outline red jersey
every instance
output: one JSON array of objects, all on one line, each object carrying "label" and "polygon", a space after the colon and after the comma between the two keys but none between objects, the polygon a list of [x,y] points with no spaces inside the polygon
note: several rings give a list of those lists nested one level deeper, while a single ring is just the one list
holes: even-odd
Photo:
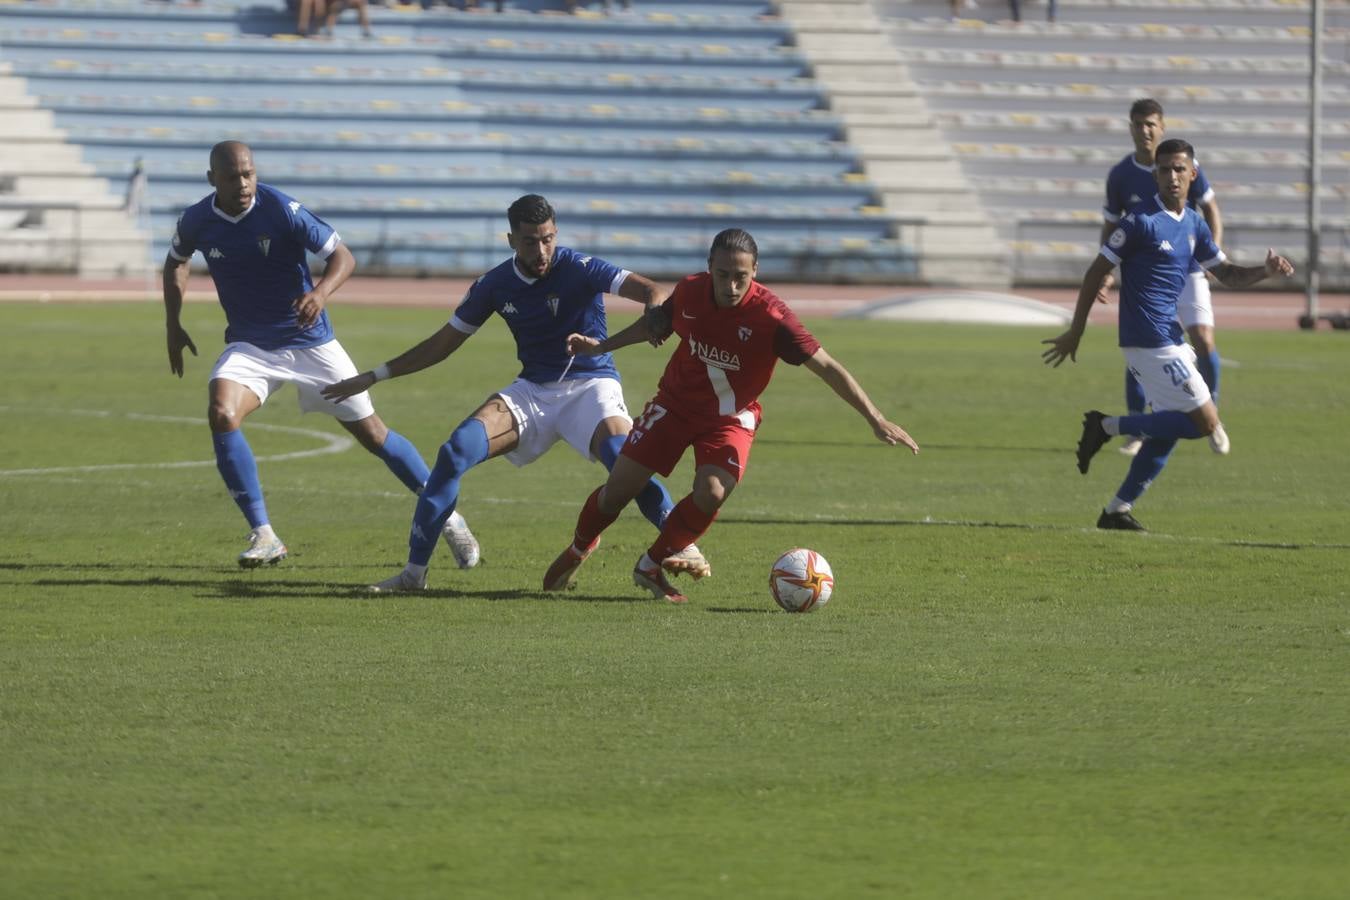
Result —
[{"label": "red jersey", "polygon": [[691,417],[709,418],[732,416],[747,410],[759,416],[759,397],[769,383],[778,359],[799,366],[819,350],[821,345],[783,301],[758,282],[752,282],[741,302],[731,309],[714,305],[711,275],[702,272],[682,279],[664,305],[681,343],[672,356],[660,380],[658,395],[665,404]]}]

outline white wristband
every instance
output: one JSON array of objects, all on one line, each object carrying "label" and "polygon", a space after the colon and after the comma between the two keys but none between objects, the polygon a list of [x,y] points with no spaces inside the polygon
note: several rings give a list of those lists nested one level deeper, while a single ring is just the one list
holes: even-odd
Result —
[{"label": "white wristband", "polygon": [[371,370],[374,382],[377,382],[389,379],[391,375],[388,364],[382,364]]}]

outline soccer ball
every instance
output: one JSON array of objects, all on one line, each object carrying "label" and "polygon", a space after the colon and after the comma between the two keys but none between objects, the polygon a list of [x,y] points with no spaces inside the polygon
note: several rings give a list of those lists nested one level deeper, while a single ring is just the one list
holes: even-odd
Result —
[{"label": "soccer ball", "polygon": [[770,590],[777,604],[787,612],[810,612],[826,604],[832,595],[834,584],[832,569],[823,556],[813,550],[802,548],[788,550],[776,560],[772,567],[769,579]]}]

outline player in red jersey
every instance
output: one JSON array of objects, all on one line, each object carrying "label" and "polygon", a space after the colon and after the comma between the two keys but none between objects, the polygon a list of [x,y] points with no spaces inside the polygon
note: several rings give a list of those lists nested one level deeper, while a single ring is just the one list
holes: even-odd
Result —
[{"label": "player in red jersey", "polygon": [[917,454],[919,447],[902,428],[886,419],[849,372],[826,352],[783,301],[756,281],[758,250],[752,235],[740,229],[726,229],[713,238],[707,272],[685,277],[665,302],[624,330],[601,341],[577,333],[568,337],[569,352],[580,355],[599,354],[644,341],[660,342],[673,331],[682,340],[661,377],[657,393],[636,420],[606,483],[587,498],[579,517],[574,541],[544,574],[544,590],[565,590],[575,573],[599,543],[599,537],[656,471],[668,476],[687,448],[693,446],[696,464],[693,490],[674,507],[656,540],[638,562],[633,573],[634,583],[675,604],[688,601],[664,576],[684,571],[699,579],[707,570],[682,553],[705,533],[744,473],[762,413],[758,398],[769,383],[778,360],[807,367],[865,418],[878,439],[890,445],[903,444]]}]

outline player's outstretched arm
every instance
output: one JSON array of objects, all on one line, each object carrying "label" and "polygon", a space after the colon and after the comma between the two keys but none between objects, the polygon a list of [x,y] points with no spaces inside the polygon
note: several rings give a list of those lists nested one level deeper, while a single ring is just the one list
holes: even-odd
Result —
[{"label": "player's outstretched arm", "polygon": [[296,300],[292,304],[296,311],[298,324],[303,328],[308,328],[316,322],[325,307],[329,297],[348,279],[355,269],[355,258],[344,244],[338,243],[327,259],[323,274],[314,285],[311,290]]},{"label": "player's outstretched arm", "polygon": [[1086,327],[1088,316],[1106,278],[1114,268],[1114,263],[1099,253],[1085,274],[1077,301],[1070,329],[1054,338],[1044,340],[1040,343],[1052,345],[1041,354],[1045,363],[1057,367],[1067,358],[1076,362],[1076,352]]},{"label": "player's outstretched arm", "polygon": [[367,390],[377,382],[413,373],[437,364],[445,359],[465,342],[470,335],[455,328],[447,322],[438,332],[402,354],[375,369],[329,385],[321,389],[322,395],[331,400],[338,401],[355,395]]},{"label": "player's outstretched arm", "polygon": [[567,350],[570,355],[591,356],[612,352],[618,349],[645,341],[657,345],[670,333],[668,327],[662,332],[658,326],[661,321],[668,323],[668,317],[664,316],[662,307],[657,306],[648,310],[638,319],[627,327],[603,340],[579,333],[570,334],[567,339]]},{"label": "player's outstretched arm", "polygon": [[832,390],[860,413],[868,422],[878,439],[892,446],[900,444],[910,448],[915,455],[920,451],[917,443],[899,426],[887,420],[872,402],[861,386],[846,368],[831,357],[822,347],[804,362],[805,367],[823,380]]},{"label": "player's outstretched arm", "polygon": [[181,326],[180,317],[190,270],[190,260],[180,260],[167,255],[163,270],[163,298],[166,316],[166,340],[171,372],[181,378],[184,373],[183,349],[187,347],[195,357],[197,350],[189,335]]},{"label": "player's outstretched arm", "polygon": [[1226,261],[1215,266],[1209,270],[1225,287],[1238,288],[1249,286],[1274,275],[1289,277],[1295,272],[1294,266],[1288,259],[1278,254],[1271,247],[1263,266],[1238,266]]}]

